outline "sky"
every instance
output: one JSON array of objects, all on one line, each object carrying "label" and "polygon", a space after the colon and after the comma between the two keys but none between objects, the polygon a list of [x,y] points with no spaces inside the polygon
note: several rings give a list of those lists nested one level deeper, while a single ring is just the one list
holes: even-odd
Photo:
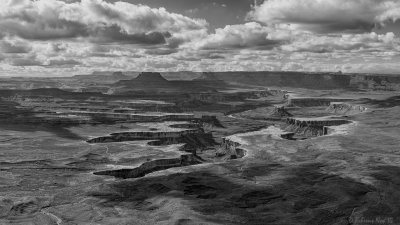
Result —
[{"label": "sky", "polygon": [[400,74],[400,1],[396,0],[189,0],[128,0],[122,1],[106,0],[5,0],[0,3],[0,76],[69,76],[97,71],[297,71],[324,72],[367,73],[385,73]]}]

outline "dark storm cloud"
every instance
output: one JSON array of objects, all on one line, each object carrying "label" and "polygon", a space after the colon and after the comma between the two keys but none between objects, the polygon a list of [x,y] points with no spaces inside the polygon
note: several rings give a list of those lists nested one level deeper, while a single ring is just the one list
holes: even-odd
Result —
[{"label": "dark storm cloud", "polygon": [[38,61],[35,57],[30,57],[26,58],[19,58],[11,59],[11,60],[10,64],[14,66],[42,66],[42,62]]},{"label": "dark storm cloud", "polygon": [[21,53],[28,53],[30,52],[32,48],[26,43],[15,41],[4,40],[0,41],[0,52],[5,53],[16,53],[14,54]]},{"label": "dark storm cloud", "polygon": [[139,33],[131,34],[123,33],[118,26],[114,25],[106,28],[101,28],[93,32],[90,38],[91,41],[97,43],[115,43],[115,42],[123,44],[143,44],[147,45],[164,44],[166,43],[166,39],[171,37],[171,34],[168,32],[157,32]]}]

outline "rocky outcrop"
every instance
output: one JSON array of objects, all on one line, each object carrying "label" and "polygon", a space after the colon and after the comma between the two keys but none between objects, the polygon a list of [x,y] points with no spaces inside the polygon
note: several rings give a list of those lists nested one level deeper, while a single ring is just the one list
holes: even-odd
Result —
[{"label": "rocky outcrop", "polygon": [[275,106],[270,115],[269,116],[273,118],[283,118],[292,117],[293,115],[288,112],[287,111],[284,106]]},{"label": "rocky outcrop", "polygon": [[246,153],[244,149],[240,148],[241,144],[232,140],[228,138],[223,138],[222,141],[220,148],[215,155],[219,157],[226,156],[230,159],[235,159],[244,157]]},{"label": "rocky outcrop", "polygon": [[224,127],[221,123],[216,116],[212,116],[204,115],[199,119],[199,123],[201,123],[203,127],[206,126],[216,127],[220,128],[224,128]]},{"label": "rocky outcrop", "polygon": [[365,106],[359,105],[354,105],[349,103],[341,102],[331,102],[329,107],[327,108],[327,112],[328,111],[335,114],[340,114],[344,115],[355,114],[365,112],[367,111],[367,108]]},{"label": "rocky outcrop", "polygon": [[160,159],[147,162],[144,163],[138,167],[133,169],[126,169],[106,171],[96,172],[93,174],[98,175],[103,175],[112,176],[125,179],[130,178],[136,178],[145,176],[147,174],[154,172],[176,167],[188,166],[202,163],[202,161],[197,157],[188,153],[187,155],[183,155],[179,158],[165,159]]},{"label": "rocky outcrop", "polygon": [[350,121],[342,119],[319,118],[287,118],[286,122],[288,125],[285,130],[295,133],[297,135],[304,137],[311,137],[327,135],[328,133],[328,127],[333,126],[337,126],[350,123]]}]

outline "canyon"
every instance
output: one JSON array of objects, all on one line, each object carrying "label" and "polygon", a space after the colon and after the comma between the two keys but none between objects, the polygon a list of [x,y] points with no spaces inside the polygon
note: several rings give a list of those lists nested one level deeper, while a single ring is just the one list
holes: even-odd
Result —
[{"label": "canyon", "polygon": [[345,224],[355,224],[356,219],[384,217],[398,222],[400,194],[399,171],[400,122],[399,78],[392,75],[286,72],[187,72],[149,73],[116,71],[61,78],[13,78],[1,80],[0,103],[0,224],[38,224],[42,225],[65,224],[95,224],[106,225],[129,224]]}]

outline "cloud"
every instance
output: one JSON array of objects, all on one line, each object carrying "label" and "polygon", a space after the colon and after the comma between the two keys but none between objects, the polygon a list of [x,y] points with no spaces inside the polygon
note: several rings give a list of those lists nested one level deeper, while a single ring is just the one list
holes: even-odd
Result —
[{"label": "cloud", "polygon": [[50,59],[46,65],[46,66],[59,67],[69,67],[79,65],[81,65],[81,63],[75,60],[69,59]]},{"label": "cloud", "polygon": [[18,58],[8,59],[10,60],[10,64],[14,66],[24,66],[22,67],[31,66],[42,66],[42,62],[35,58],[37,57],[34,56],[30,56],[28,57]]},{"label": "cloud", "polygon": [[400,2],[396,0],[268,0],[249,13],[248,17],[266,24],[289,24],[296,29],[307,30],[320,33],[343,32],[354,32],[352,33],[368,32],[377,26],[383,25],[389,21],[393,21],[400,18]]},{"label": "cloud", "polygon": [[45,0],[27,0],[23,1],[10,1],[3,6],[0,10],[0,36],[12,35],[31,40],[74,39],[84,39],[92,42],[109,43],[147,44],[151,45],[156,44],[163,44],[174,35],[197,30],[202,30],[206,29],[207,25],[206,21],[199,19],[192,19],[179,14],[169,12],[162,8],[157,9],[142,5],[136,5],[124,2],[109,3],[102,0],[82,0],[79,2],[69,3],[58,0],[51,1]]},{"label": "cloud", "polygon": [[268,27],[260,25],[259,23],[253,22],[248,23],[236,25],[229,25],[224,28],[220,29],[216,29],[215,33],[209,35],[205,38],[196,44],[196,47],[200,49],[231,49],[250,48],[254,47],[266,49],[270,49],[281,44],[282,40],[277,39],[273,38],[273,39],[268,38],[269,32],[275,32],[274,30]]},{"label": "cloud", "polygon": [[22,53],[28,53],[32,50],[31,46],[28,45],[30,44],[21,41],[5,39],[0,41],[0,52],[5,53],[15,53],[13,54]]},{"label": "cloud", "polygon": [[378,34],[373,32],[371,33],[358,34],[326,35],[317,35],[306,33],[298,35],[297,38],[290,43],[286,45],[281,46],[282,50],[290,52],[311,52],[316,53],[339,52],[353,52],[374,51],[383,52],[396,49],[396,46],[399,46],[400,40],[392,32],[384,34]]}]

